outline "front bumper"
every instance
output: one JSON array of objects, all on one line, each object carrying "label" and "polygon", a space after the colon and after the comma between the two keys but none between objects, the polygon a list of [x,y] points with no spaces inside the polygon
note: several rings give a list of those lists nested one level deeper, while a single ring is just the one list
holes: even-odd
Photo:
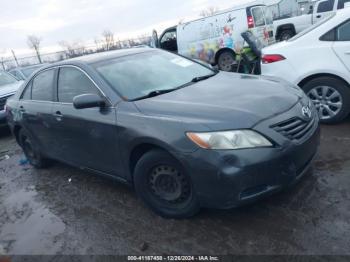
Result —
[{"label": "front bumper", "polygon": [[[238,206],[248,203],[292,185],[299,181],[308,170],[316,154],[320,141],[320,129],[317,118],[314,126],[307,136],[302,141],[296,142],[287,139],[276,132],[274,135],[279,144],[272,148],[264,148],[237,150],[222,151],[208,150],[200,149],[193,153],[181,156],[181,160],[189,174],[192,180],[196,192],[203,207],[224,209]],[[263,130],[271,124],[269,120],[257,127],[257,130]]]}]

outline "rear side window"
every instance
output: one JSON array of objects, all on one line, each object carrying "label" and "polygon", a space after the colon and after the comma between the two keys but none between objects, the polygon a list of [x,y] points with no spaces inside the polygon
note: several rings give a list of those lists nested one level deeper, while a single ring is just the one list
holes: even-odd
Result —
[{"label": "rear side window", "polygon": [[264,14],[261,7],[255,7],[253,8],[252,9],[252,13],[254,20],[256,28],[257,27],[262,26],[266,25],[265,24]]},{"label": "rear side window", "polygon": [[100,95],[99,91],[94,84],[84,73],[79,70],[75,68],[68,67],[64,67],[59,70],[58,89],[58,101],[64,103],[72,103],[74,97],[79,95],[86,94],[95,94]]},{"label": "rear side window", "polygon": [[32,100],[43,101],[52,101],[53,97],[53,89],[54,81],[55,71],[56,70],[52,69],[51,70],[47,70],[43,72],[38,74],[34,79],[32,85]]},{"label": "rear side window", "polygon": [[350,20],[345,23],[337,28],[337,41],[350,41]]},{"label": "rear side window", "polygon": [[340,9],[344,9],[345,5],[345,3],[350,3],[350,0],[339,0],[338,5],[338,7],[336,8]]},{"label": "rear side window", "polygon": [[335,41],[336,39],[336,30],[334,29],[330,31],[324,35],[319,39],[322,41]]},{"label": "rear side window", "polygon": [[317,12],[320,13],[332,11],[334,6],[334,1],[336,0],[327,0],[329,1],[321,2],[318,7]]}]

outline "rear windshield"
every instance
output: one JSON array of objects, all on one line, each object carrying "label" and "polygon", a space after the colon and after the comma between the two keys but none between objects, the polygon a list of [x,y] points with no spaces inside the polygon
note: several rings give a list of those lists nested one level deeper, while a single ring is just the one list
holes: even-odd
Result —
[{"label": "rear windshield", "polygon": [[305,30],[301,32],[292,38],[286,41],[288,42],[292,42],[307,34],[317,28],[325,23],[331,19],[337,14],[335,13],[333,13],[333,14],[326,18],[316,23],[312,26]]}]

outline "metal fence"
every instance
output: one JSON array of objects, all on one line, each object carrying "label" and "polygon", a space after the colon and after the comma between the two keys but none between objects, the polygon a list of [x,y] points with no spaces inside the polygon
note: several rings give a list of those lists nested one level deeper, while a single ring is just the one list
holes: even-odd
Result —
[{"label": "metal fence", "polygon": [[[77,48],[68,45],[61,48],[64,50],[60,51],[51,53],[41,53],[40,57],[43,63],[52,63],[68,59],[86,55],[96,53],[128,48],[145,45],[149,46],[151,45],[152,37],[150,36],[146,36],[133,39],[121,40],[116,41],[108,45],[102,41],[94,45],[86,46],[81,45]],[[23,67],[38,64],[40,63],[38,58],[35,54],[30,56],[19,57],[17,58],[13,57],[1,58],[0,63],[1,69],[5,70],[9,70],[16,67],[21,66]]]}]

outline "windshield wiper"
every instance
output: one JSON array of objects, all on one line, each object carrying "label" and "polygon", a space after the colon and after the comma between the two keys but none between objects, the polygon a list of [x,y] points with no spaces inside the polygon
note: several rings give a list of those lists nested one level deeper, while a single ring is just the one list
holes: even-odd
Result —
[{"label": "windshield wiper", "polygon": [[130,101],[134,101],[143,100],[143,99],[155,97],[163,94],[169,93],[178,89],[180,88],[173,88],[173,89],[157,90],[152,91],[146,95],[132,100]]},{"label": "windshield wiper", "polygon": [[212,77],[216,75],[218,73],[213,73],[215,74],[204,75],[206,76],[201,76],[193,78],[191,82],[195,83],[198,82],[205,80]]},{"label": "windshield wiper", "polygon": [[169,93],[173,91],[181,89],[193,84],[207,79],[216,75],[218,73],[216,72],[213,74],[211,74],[203,76],[193,78],[190,82],[184,84],[176,88],[161,90],[156,90],[152,91],[146,95],[135,99],[129,101],[136,101],[154,97],[164,94]]}]

